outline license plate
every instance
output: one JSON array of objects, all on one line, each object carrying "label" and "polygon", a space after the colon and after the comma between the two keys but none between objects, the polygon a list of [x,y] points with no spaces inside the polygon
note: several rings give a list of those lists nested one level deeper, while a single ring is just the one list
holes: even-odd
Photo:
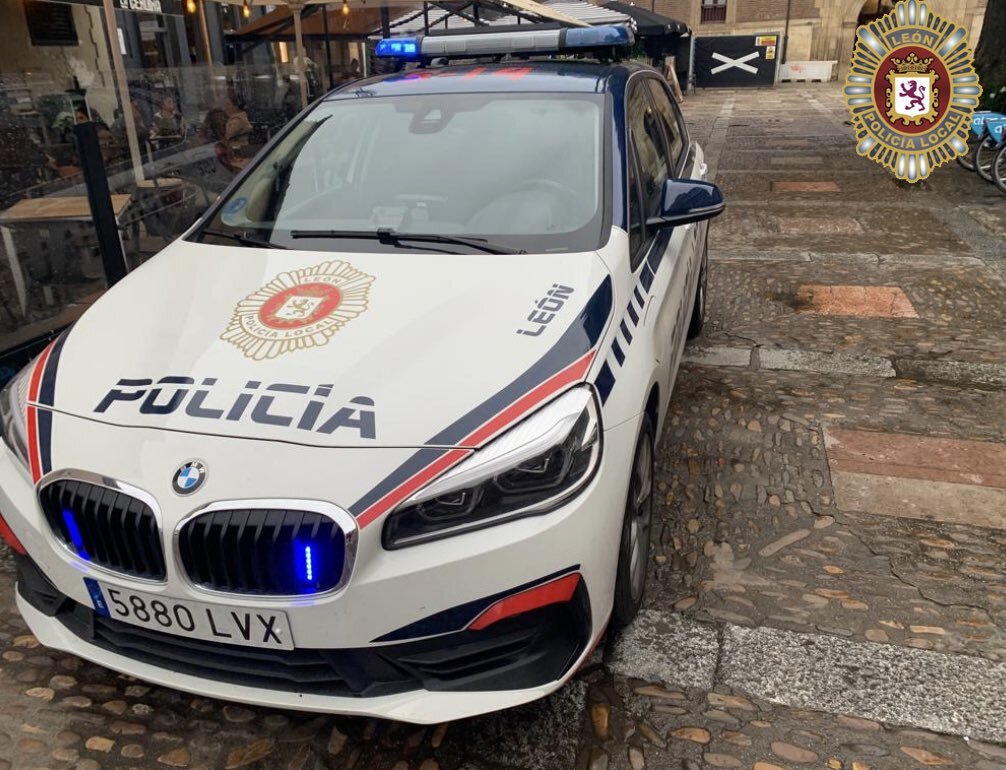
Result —
[{"label": "license plate", "polygon": [[90,578],[84,578],[96,613],[127,623],[161,632],[189,638],[254,647],[293,650],[294,646],[286,614],[280,611],[226,607],[188,600],[183,600],[110,586]]}]

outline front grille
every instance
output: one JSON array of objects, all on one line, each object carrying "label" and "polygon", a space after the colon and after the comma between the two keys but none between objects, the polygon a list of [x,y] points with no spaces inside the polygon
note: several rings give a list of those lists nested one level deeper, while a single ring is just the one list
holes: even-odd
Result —
[{"label": "front grille", "polygon": [[83,559],[110,570],[150,580],[163,580],[165,576],[165,562],[156,517],[150,507],[142,501],[123,492],[74,479],[59,479],[41,489],[39,493],[40,504],[50,526],[57,537]]},{"label": "front grille", "polygon": [[346,535],[334,520],[317,512],[279,509],[241,509],[209,511],[188,521],[179,534],[179,547],[182,563],[191,581],[202,587],[225,592],[260,595],[296,595],[320,593],[333,589],[340,583],[346,559]]}]

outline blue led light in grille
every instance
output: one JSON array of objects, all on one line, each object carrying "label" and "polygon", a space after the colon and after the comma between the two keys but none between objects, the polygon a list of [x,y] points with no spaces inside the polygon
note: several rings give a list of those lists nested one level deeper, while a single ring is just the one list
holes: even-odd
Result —
[{"label": "blue led light in grille", "polygon": [[320,579],[324,572],[324,566],[322,562],[320,549],[313,543],[305,543],[302,539],[294,542],[293,548],[294,552],[294,574],[300,593],[312,593],[318,590]]},{"label": "blue led light in grille", "polygon": [[62,512],[63,520],[66,526],[72,544],[77,554],[83,559],[89,561],[90,559],[85,547],[82,535],[73,513],[69,510],[64,508]]}]

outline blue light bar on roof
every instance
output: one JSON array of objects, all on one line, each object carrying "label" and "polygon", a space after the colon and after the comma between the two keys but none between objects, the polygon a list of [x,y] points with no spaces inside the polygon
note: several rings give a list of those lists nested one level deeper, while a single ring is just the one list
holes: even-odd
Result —
[{"label": "blue light bar on roof", "polygon": [[594,48],[631,46],[635,40],[628,27],[614,26],[552,29],[530,29],[526,31],[487,32],[383,39],[378,42],[374,52],[377,57],[416,61],[440,57],[453,57],[458,58],[503,55],[549,55],[575,52]]},{"label": "blue light bar on roof", "polygon": [[407,61],[421,61],[419,40],[416,38],[402,38],[388,38],[380,40],[375,47],[375,56],[383,58],[395,58]]},{"label": "blue light bar on roof", "polygon": [[617,26],[599,26],[595,27],[569,28],[565,32],[564,48],[570,49],[575,48],[591,48],[603,46],[630,46],[634,43],[632,34],[627,27]]}]

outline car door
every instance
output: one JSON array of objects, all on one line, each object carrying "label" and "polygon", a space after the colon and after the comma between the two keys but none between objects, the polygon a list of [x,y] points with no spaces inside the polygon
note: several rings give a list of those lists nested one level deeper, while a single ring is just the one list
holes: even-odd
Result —
[{"label": "car door", "polygon": [[[674,229],[684,232],[680,248],[674,259],[676,272],[672,280],[671,293],[682,298],[678,310],[682,321],[677,323],[670,350],[670,359],[667,366],[668,386],[664,392],[669,399],[684,345],[687,327],[689,323],[703,260],[708,220]],[[672,178],[705,179],[707,168],[700,148],[690,143],[684,121],[666,83],[661,79],[654,77],[646,79],[649,94],[665,136],[667,151],[665,158]]]},{"label": "car door", "polygon": [[680,133],[672,136],[653,96],[661,81],[649,74],[635,77],[630,84],[626,105],[631,161],[635,168],[637,204],[642,211],[643,233],[639,249],[633,253],[633,266],[638,272],[640,286],[647,294],[643,327],[652,335],[662,402],[661,415],[669,398],[688,323],[697,263],[695,225],[670,228],[646,227],[644,222],[659,214],[664,182],[679,175],[684,163],[684,141]]}]

